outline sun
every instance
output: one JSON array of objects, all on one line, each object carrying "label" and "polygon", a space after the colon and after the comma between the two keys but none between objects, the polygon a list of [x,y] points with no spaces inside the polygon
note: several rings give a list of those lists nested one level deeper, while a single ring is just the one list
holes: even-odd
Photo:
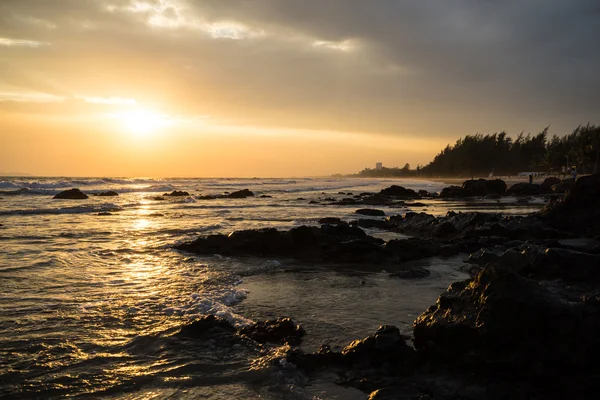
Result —
[{"label": "sun", "polygon": [[129,133],[140,136],[145,136],[156,132],[160,128],[166,125],[167,123],[166,117],[162,115],[149,110],[139,109],[125,112],[118,114],[118,118],[122,123],[124,127]]}]

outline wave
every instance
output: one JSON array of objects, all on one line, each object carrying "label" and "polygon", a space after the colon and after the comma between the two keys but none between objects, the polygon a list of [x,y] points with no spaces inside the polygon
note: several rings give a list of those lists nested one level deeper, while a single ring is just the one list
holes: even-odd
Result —
[{"label": "wave", "polygon": [[101,212],[108,212],[121,211],[123,208],[111,203],[105,203],[98,205],[93,205],[79,206],[55,208],[37,208],[29,209],[7,210],[0,211],[0,215],[6,216],[11,215],[44,215],[67,214],[81,214]]}]

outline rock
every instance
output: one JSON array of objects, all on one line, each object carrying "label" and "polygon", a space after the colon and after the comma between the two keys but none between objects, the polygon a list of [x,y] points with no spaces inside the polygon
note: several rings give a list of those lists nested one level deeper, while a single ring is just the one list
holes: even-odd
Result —
[{"label": "rock", "polygon": [[559,178],[553,177],[548,177],[541,183],[539,187],[541,193],[549,193],[553,191],[552,187],[555,185],[561,184],[561,180]]},{"label": "rock", "polygon": [[74,188],[69,190],[63,191],[59,193],[54,196],[54,199],[88,199],[87,195],[76,188]]},{"label": "rock", "polygon": [[296,325],[290,318],[281,318],[274,320],[260,321],[250,326],[239,329],[239,333],[247,336],[259,343],[270,343],[282,345],[287,344],[294,346],[299,345],[305,333],[304,329],[300,325]]},{"label": "rock", "polygon": [[308,203],[311,204],[321,204],[317,201],[312,200]]},{"label": "rock", "polygon": [[383,220],[365,219],[359,219],[355,222],[359,227],[364,228],[370,229],[373,228],[385,230],[389,227],[389,223],[388,222]]},{"label": "rock", "polygon": [[272,196],[268,195],[261,195],[260,198],[272,198]]},{"label": "rock", "polygon": [[208,195],[205,195],[196,197],[198,200],[213,200],[221,197],[222,196]]},{"label": "rock", "polygon": [[447,187],[442,189],[439,196],[441,198],[460,198],[467,197],[467,192],[461,187],[452,185],[452,186]]},{"label": "rock", "polygon": [[96,214],[99,216],[108,216],[113,215],[112,213],[108,212],[100,212]]},{"label": "rock", "polygon": [[416,193],[420,196],[423,197],[434,197],[433,194],[425,190],[420,190]]},{"label": "rock", "polygon": [[119,195],[116,191],[112,191],[111,189],[111,191],[107,191],[99,193],[95,196],[108,197],[117,196]]},{"label": "rock", "polygon": [[462,187],[466,196],[471,197],[479,196],[483,196],[491,194],[499,194],[501,195],[505,193],[507,186],[505,182],[499,179],[491,180],[481,179],[476,180],[468,180],[463,183]]},{"label": "rock", "polygon": [[404,205],[407,207],[424,207],[428,206],[424,203],[418,202],[415,202],[411,203],[405,203]]},{"label": "rock", "polygon": [[385,212],[381,210],[375,209],[359,209],[354,212],[357,214],[359,214],[369,216],[385,216]]},{"label": "rock", "polygon": [[522,277],[512,272],[486,267],[471,280],[452,284],[436,303],[416,319],[414,325],[414,344],[418,354],[432,363],[439,362],[450,368],[454,366],[462,371],[469,371],[487,376],[524,379],[555,379],[564,375],[571,376],[595,368],[600,351],[600,297],[579,297],[571,293],[573,287],[556,283],[541,284],[537,281]]},{"label": "rock", "polygon": [[566,196],[561,201],[550,204],[543,209],[540,214],[544,221],[546,221],[554,228],[566,230],[585,236],[600,236],[600,174],[594,174],[579,178]]},{"label": "rock", "polygon": [[236,329],[225,319],[212,315],[207,315],[186,325],[180,330],[179,335],[197,338],[205,336],[232,334],[236,332]]},{"label": "rock", "polygon": [[393,185],[380,191],[379,194],[385,196],[400,198],[409,199],[420,198],[418,193],[411,189],[407,189],[401,186]]},{"label": "rock", "polygon": [[318,220],[318,223],[321,224],[338,225],[343,224],[347,224],[346,222],[337,217],[326,217]]},{"label": "rock", "polygon": [[227,197],[232,198],[240,198],[253,197],[254,195],[254,193],[248,189],[244,189],[242,190],[230,193]]},{"label": "rock", "polygon": [[540,184],[521,183],[517,183],[509,188],[506,192],[506,195],[517,196],[534,196],[540,194]]},{"label": "rock", "polygon": [[503,196],[501,194],[495,193],[491,193],[484,196],[485,199],[489,199],[493,200],[495,199],[499,199]]},{"label": "rock", "polygon": [[166,193],[162,195],[164,196],[179,197],[186,197],[191,195],[186,191],[181,191],[175,190],[170,193]]},{"label": "rock", "polygon": [[388,275],[391,277],[395,277],[405,279],[407,279],[424,278],[430,275],[430,271],[426,269],[418,267],[414,267],[408,270],[395,272]]}]

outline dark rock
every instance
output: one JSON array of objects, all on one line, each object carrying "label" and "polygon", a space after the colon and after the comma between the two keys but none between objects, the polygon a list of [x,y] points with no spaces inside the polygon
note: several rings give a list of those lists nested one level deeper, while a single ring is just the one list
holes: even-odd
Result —
[{"label": "dark rock", "polygon": [[359,219],[355,222],[359,227],[364,228],[370,229],[372,228],[381,229],[383,230],[388,229],[389,225],[390,224],[386,221],[382,220],[366,219]]},{"label": "dark rock", "polygon": [[54,196],[54,199],[88,199],[87,195],[76,188],[74,188],[69,190],[63,191],[59,193]]},{"label": "dark rock", "polygon": [[219,198],[220,198],[220,196],[210,195],[202,195],[204,196],[200,196],[196,197],[196,199],[201,200],[213,200]]},{"label": "dark rock", "polygon": [[335,225],[342,224],[346,224],[346,222],[342,221],[340,218],[336,217],[326,217],[318,220],[318,223],[321,224],[326,224]]},{"label": "dark rock", "polygon": [[162,195],[164,196],[179,197],[186,197],[191,195],[186,191],[181,191],[175,190],[170,193],[166,193]]},{"label": "dark rock", "polygon": [[234,334],[236,330],[227,320],[213,315],[207,315],[186,325],[180,330],[179,335],[197,338],[207,336],[229,334]]},{"label": "dark rock", "polygon": [[373,335],[360,340],[356,340],[344,347],[341,353],[343,362],[346,364],[354,365],[359,364],[377,367],[385,363],[396,365],[405,363],[413,357],[414,353],[413,349],[407,345],[404,339],[400,334],[399,330],[394,326],[383,325],[379,327]]},{"label": "dark rock", "polygon": [[425,190],[420,190],[417,192],[419,196],[424,197],[433,197],[433,195],[427,191]]},{"label": "dark rock", "polygon": [[600,301],[598,297],[589,298],[570,295],[571,287],[548,283],[541,284],[537,281],[524,278],[512,272],[486,267],[471,280],[452,284],[446,293],[442,294],[437,303],[416,319],[414,325],[414,344],[419,354],[430,362],[441,362],[448,366],[453,365],[460,370],[482,374],[523,379],[553,379],[594,368],[600,355]]},{"label": "dark rock", "polygon": [[409,199],[420,198],[418,193],[411,189],[407,189],[401,186],[393,185],[388,188],[383,189],[378,193],[381,195],[399,198]]},{"label": "dark rock", "polygon": [[491,200],[498,199],[499,199],[503,196],[500,194],[496,193],[492,193],[484,196],[485,199],[493,199]]},{"label": "dark rock", "polygon": [[272,196],[268,195],[261,195],[260,198],[272,198]]},{"label": "dark rock", "polygon": [[498,194],[502,195],[506,190],[507,186],[505,182],[499,179],[490,180],[482,179],[476,180],[468,180],[463,183],[462,187],[467,197],[484,196],[490,194]]},{"label": "dark rock", "polygon": [[540,192],[543,193],[549,193],[553,191],[552,187],[557,184],[561,184],[561,180],[559,178],[553,177],[547,177],[540,185]]},{"label": "dark rock", "polygon": [[311,204],[321,204],[317,201],[312,200],[308,203]]},{"label": "dark rock", "polygon": [[581,235],[592,236],[600,236],[600,174],[594,174],[579,178],[572,188],[562,201],[550,204],[540,212],[541,217],[550,224],[554,228],[567,230]]},{"label": "dark rock", "polygon": [[404,205],[407,207],[426,207],[427,205],[423,203],[419,202],[415,202],[411,203],[405,203]]},{"label": "dark rock", "polygon": [[359,214],[369,216],[385,216],[385,212],[381,210],[373,209],[359,209],[354,212],[357,214]]},{"label": "dark rock", "polygon": [[119,194],[115,191],[107,191],[99,193],[95,196],[109,197],[114,196],[118,196]]},{"label": "dark rock", "polygon": [[100,212],[96,214],[99,216],[108,216],[113,215],[112,213],[108,212]]},{"label": "dark rock", "polygon": [[506,192],[506,195],[517,196],[534,196],[540,194],[540,184],[521,183],[517,183],[509,188]]},{"label": "dark rock", "polygon": [[300,325],[296,325],[290,318],[281,318],[274,320],[260,321],[250,326],[239,329],[239,333],[247,336],[259,343],[270,343],[283,345],[287,344],[295,346],[299,345],[305,333],[304,329]]},{"label": "dark rock", "polygon": [[232,198],[240,198],[253,197],[254,195],[254,193],[248,189],[244,189],[234,192],[230,193],[227,197]]},{"label": "dark rock", "polygon": [[452,186],[447,187],[442,189],[442,190],[439,196],[441,198],[462,198],[467,197],[467,192],[461,187],[452,185]]}]

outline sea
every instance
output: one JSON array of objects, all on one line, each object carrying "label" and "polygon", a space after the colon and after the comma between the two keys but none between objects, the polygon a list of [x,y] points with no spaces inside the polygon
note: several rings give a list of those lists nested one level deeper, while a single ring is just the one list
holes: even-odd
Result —
[{"label": "sea", "polygon": [[[376,192],[392,185],[438,193],[447,184],[423,180],[340,178],[243,179],[0,177],[0,399],[108,398],[149,399],[367,399],[368,394],[338,384],[338,378],[328,373],[308,377],[282,358],[286,348],[239,343],[234,346],[217,340],[189,340],[177,334],[184,324],[212,313],[239,327],[270,318],[290,317],[307,331],[301,349],[312,352],[325,343],[338,350],[351,341],[370,335],[379,325],[391,324],[410,336],[413,322],[451,283],[468,277],[461,269],[467,256],[424,259],[412,264],[431,270],[429,277],[416,280],[393,279],[382,267],[309,265],[294,260],[199,256],[174,250],[174,245],[203,235],[269,227],[285,230],[302,225],[317,225],[321,217],[337,217],[352,222],[357,206],[327,205],[336,200],[366,192]],[[536,211],[544,204],[541,200],[517,207],[512,198],[497,200],[446,201],[421,199],[416,207],[380,207],[388,216],[418,211],[442,216],[449,211],[478,211],[520,215]],[[248,188],[255,194],[254,198],[201,200],[201,196],[222,194]],[[75,187],[91,196],[86,200],[55,200],[54,194]],[[387,240],[409,236],[372,229],[366,233]],[[189,192],[191,196],[179,197],[162,196],[177,189]],[[93,196],[110,189],[120,193],[117,197]]]}]

